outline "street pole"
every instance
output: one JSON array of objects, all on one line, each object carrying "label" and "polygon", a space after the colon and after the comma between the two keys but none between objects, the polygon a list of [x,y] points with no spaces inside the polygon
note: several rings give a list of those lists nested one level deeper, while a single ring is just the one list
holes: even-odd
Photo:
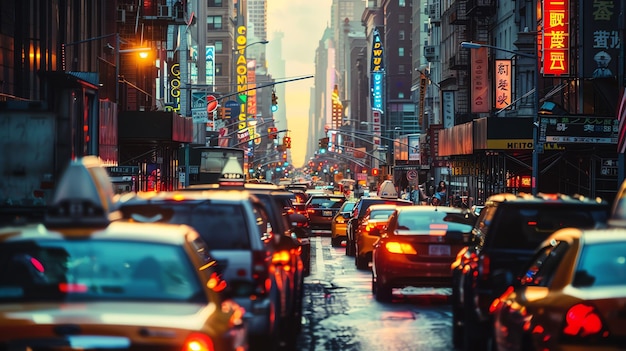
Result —
[{"label": "street pole", "polygon": [[535,54],[531,54],[507,49],[485,44],[470,42],[463,42],[459,45],[463,48],[472,49],[477,49],[483,47],[510,53],[516,55],[534,59],[534,84],[535,86],[534,91],[533,124],[532,128],[533,138],[533,145],[531,167],[531,193],[536,196],[538,192],[539,170],[539,154],[541,150],[539,146],[539,140],[538,135],[540,130],[539,113],[539,77],[540,79],[538,56],[538,45],[535,41]]},{"label": "street pole", "polygon": [[[187,31],[188,26],[184,25],[180,25],[178,30],[182,32],[179,57],[180,67],[180,78],[182,82],[187,83],[189,82],[188,64],[188,54]],[[185,143],[184,147],[185,149],[185,177],[184,186],[186,189],[189,185],[190,158],[190,147],[189,143]],[[185,89],[181,91],[180,98],[180,106],[182,114],[185,117],[189,116],[189,112],[187,108],[188,104],[188,99],[187,97],[188,91]]]}]

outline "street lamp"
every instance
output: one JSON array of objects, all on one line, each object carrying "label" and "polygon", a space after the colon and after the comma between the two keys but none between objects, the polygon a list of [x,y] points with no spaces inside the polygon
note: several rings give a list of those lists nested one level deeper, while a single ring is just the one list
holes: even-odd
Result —
[{"label": "street lamp", "polygon": [[507,49],[485,44],[470,42],[463,42],[459,45],[463,48],[472,49],[477,49],[483,47],[510,53],[516,55],[529,58],[535,60],[535,74],[534,80],[535,85],[534,92],[533,124],[533,149],[532,153],[531,180],[531,194],[536,195],[538,191],[539,147],[538,142],[539,122],[538,118],[539,114],[539,98],[538,94],[539,86],[539,75],[537,45],[535,45],[535,54],[531,54]]}]

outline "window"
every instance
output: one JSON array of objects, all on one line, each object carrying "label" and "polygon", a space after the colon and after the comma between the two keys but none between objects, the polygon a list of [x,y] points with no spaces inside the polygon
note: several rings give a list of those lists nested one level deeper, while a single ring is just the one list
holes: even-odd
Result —
[{"label": "window", "polygon": [[405,40],[405,34],[404,30],[400,30],[398,34],[398,39],[401,40]]},{"label": "window", "polygon": [[404,0],[398,0],[399,7],[405,7],[406,5],[406,1]]},{"label": "window", "polygon": [[400,57],[404,57],[405,55],[405,51],[403,47],[399,47],[398,50],[398,54]]},{"label": "window", "polygon": [[207,19],[207,30],[222,29],[222,17],[220,16],[208,16]]},{"label": "window", "polygon": [[223,41],[219,40],[216,40],[214,43],[215,48],[215,52],[218,53],[223,53]]},{"label": "window", "polygon": [[223,63],[215,63],[215,76],[221,76],[223,75],[222,64]]},{"label": "window", "polygon": [[404,14],[400,14],[398,17],[398,23],[405,23],[405,16]]},{"label": "window", "polygon": [[222,7],[223,5],[223,1],[221,0],[208,0],[208,7]]},{"label": "window", "polygon": [[405,65],[398,65],[398,73],[400,74],[404,74],[405,72]]}]

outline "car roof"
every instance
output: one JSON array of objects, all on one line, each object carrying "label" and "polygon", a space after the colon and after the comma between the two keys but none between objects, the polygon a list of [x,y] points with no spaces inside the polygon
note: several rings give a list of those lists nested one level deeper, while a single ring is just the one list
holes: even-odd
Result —
[{"label": "car roof", "polygon": [[394,210],[399,206],[397,206],[394,204],[375,204],[368,207],[367,211],[373,212],[371,211],[386,210]]},{"label": "car roof", "polygon": [[609,228],[584,229],[576,228],[566,228],[558,230],[549,236],[544,242],[548,243],[553,240],[566,241],[571,241],[580,240],[585,243],[591,244],[604,243],[622,242],[626,241],[626,229],[622,228],[613,228],[609,227]]},{"label": "car roof", "polygon": [[518,203],[523,204],[533,203],[542,204],[556,203],[564,205],[571,204],[577,205],[590,204],[600,204],[609,205],[606,201],[600,198],[591,198],[580,195],[569,195],[558,193],[541,193],[534,195],[527,193],[514,194],[510,193],[502,193],[489,196],[484,205],[491,205],[495,203],[501,203],[514,204]]},{"label": "car roof", "polygon": [[233,189],[228,190],[216,189],[211,191],[203,190],[169,191],[151,192],[143,192],[131,193],[123,195],[118,198],[118,205],[130,204],[138,202],[175,201],[180,201],[184,200],[189,201],[200,201],[213,200],[229,202],[239,202],[249,200],[251,194],[245,190]]},{"label": "car roof", "polygon": [[156,224],[146,223],[135,223],[123,221],[110,223],[106,228],[78,228],[74,227],[70,229],[66,228],[48,228],[43,224],[33,224],[17,227],[8,227],[0,229],[0,242],[9,242],[25,240],[57,240],[80,239],[99,240],[136,241],[177,245],[181,244],[191,239],[190,236],[198,236],[194,229],[186,225],[168,224],[160,223]]}]

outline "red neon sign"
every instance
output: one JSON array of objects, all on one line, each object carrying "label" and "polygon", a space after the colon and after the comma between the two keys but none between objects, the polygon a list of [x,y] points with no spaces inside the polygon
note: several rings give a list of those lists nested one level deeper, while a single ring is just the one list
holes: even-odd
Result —
[{"label": "red neon sign", "polygon": [[543,3],[544,27],[542,32],[543,58],[543,71],[544,75],[569,75],[569,57],[570,45],[569,40],[570,36],[569,25],[569,0],[545,0]]}]

